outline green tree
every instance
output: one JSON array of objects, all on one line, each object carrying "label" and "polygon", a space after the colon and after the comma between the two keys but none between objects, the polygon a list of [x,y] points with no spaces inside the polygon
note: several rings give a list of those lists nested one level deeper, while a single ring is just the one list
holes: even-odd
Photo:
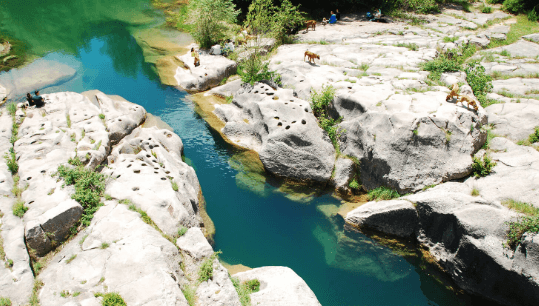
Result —
[{"label": "green tree", "polygon": [[236,10],[232,0],[191,0],[189,4],[189,16],[188,23],[192,24],[191,34],[201,48],[208,48],[230,36],[229,34],[234,25],[236,18],[240,10]]}]

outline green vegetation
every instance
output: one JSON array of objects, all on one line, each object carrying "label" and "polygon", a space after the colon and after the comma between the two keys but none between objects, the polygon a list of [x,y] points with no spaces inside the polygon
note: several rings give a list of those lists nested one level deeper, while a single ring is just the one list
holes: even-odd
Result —
[{"label": "green vegetation", "polygon": [[64,179],[66,185],[74,185],[75,189],[75,193],[70,197],[80,203],[84,210],[83,214],[80,220],[81,224],[85,226],[88,226],[94,214],[102,204],[100,200],[104,193],[105,187],[105,176],[90,169],[87,169],[81,166],[71,168],[64,165],[60,165],[56,174],[54,174]]},{"label": "green vegetation", "polygon": [[539,126],[536,126],[533,133],[529,135],[528,141],[531,143],[534,143],[539,142]]},{"label": "green vegetation", "polygon": [[221,252],[219,250],[218,252],[214,252],[210,257],[204,260],[200,266],[198,274],[198,282],[201,283],[211,279],[213,279],[213,263],[214,261]]},{"label": "green vegetation", "polygon": [[0,297],[0,306],[11,306],[12,304],[11,300],[8,298]]},{"label": "green vegetation", "polygon": [[4,48],[8,46],[7,42],[9,42],[10,48],[10,52],[0,57],[0,71],[5,71],[21,66],[26,62],[28,55],[28,48],[27,44],[12,37],[7,36],[3,33],[0,33],[0,44],[4,45]]},{"label": "green vegetation", "polygon": [[190,0],[188,6],[188,18],[187,23],[192,25],[190,32],[194,39],[200,46],[200,48],[208,48],[217,43],[231,36],[238,13],[232,0]]},{"label": "green vegetation", "polygon": [[10,147],[9,149],[9,153],[5,153],[4,157],[6,161],[8,168],[12,175],[16,174],[18,171],[18,165],[15,152],[14,153],[13,147]]},{"label": "green vegetation", "polygon": [[101,120],[104,120],[105,119],[105,115],[101,113],[98,115]]},{"label": "green vegetation", "polygon": [[178,191],[178,184],[172,179],[170,180],[172,188],[174,191]]},{"label": "green vegetation", "polygon": [[370,190],[367,195],[368,201],[370,201],[377,200],[375,201],[384,200],[389,200],[400,197],[400,194],[396,191],[392,189],[385,187],[382,186],[375,189]]},{"label": "green vegetation", "polygon": [[77,254],[73,254],[70,258],[66,260],[66,264],[68,264],[74,260],[77,256]]},{"label": "green vegetation", "polygon": [[441,74],[445,72],[454,72],[462,70],[462,65],[465,61],[468,58],[474,54],[476,50],[476,47],[470,44],[458,49],[451,49],[445,52],[440,52],[436,58],[430,61],[426,62],[422,64],[422,69],[431,72],[428,78],[434,81],[439,81]]},{"label": "green vegetation", "polygon": [[66,116],[66,121],[68,128],[71,128],[71,121],[70,116],[68,113]]},{"label": "green vegetation", "polygon": [[508,222],[509,229],[507,233],[507,240],[506,245],[510,247],[514,251],[521,242],[522,237],[526,232],[533,233],[539,233],[539,218],[538,214],[533,216],[526,216],[520,217],[515,221]]},{"label": "green vegetation", "polygon": [[250,294],[256,292],[260,291],[260,281],[256,279],[250,280],[244,282],[240,282],[238,278],[232,277],[231,280],[239,296],[242,306],[250,306],[251,304]]},{"label": "green vegetation", "polygon": [[486,97],[488,92],[492,91],[492,77],[485,73],[485,68],[481,65],[479,61],[472,61],[466,66],[465,71],[467,76],[466,79],[468,83],[472,89],[474,94],[479,101],[484,108],[489,102]]},{"label": "green vegetation", "polygon": [[399,43],[394,45],[394,46],[401,47],[405,47],[412,51],[416,51],[420,48],[419,47],[417,44],[413,43]]},{"label": "green vegetation", "polygon": [[328,117],[327,111],[330,103],[333,101],[335,93],[335,89],[330,85],[326,86],[322,86],[322,89],[318,92],[312,88],[311,93],[311,107],[313,111],[313,114],[317,117],[319,125],[323,130],[327,132],[338,154],[340,151],[338,140],[342,132],[343,132],[337,124],[340,122],[341,118],[336,120]]},{"label": "green vegetation", "polygon": [[483,14],[484,13],[489,14],[493,12],[493,8],[489,6],[487,6],[483,4],[479,8]]},{"label": "green vegetation", "polygon": [[352,189],[359,190],[360,188],[361,187],[356,178],[354,178],[351,182],[350,180],[349,187]]},{"label": "green vegetation", "polygon": [[523,202],[517,201],[512,199],[508,199],[501,202],[503,203],[501,204],[511,209],[523,214],[530,216],[539,216],[539,208],[537,208],[530,204]]},{"label": "green vegetation", "polygon": [[101,305],[104,306],[127,306],[126,302],[125,302],[118,292],[112,292],[111,293],[107,293],[103,294],[104,293],[98,293],[94,294],[94,296],[99,297],[99,296],[103,297],[103,299]]},{"label": "green vegetation", "polygon": [[190,306],[195,306],[196,294],[195,296],[196,288],[189,286],[191,285],[186,285],[181,289],[189,305]]},{"label": "green vegetation", "polygon": [[28,207],[23,204],[25,204],[22,200],[18,199],[12,206],[13,214],[14,215],[20,218],[22,218],[25,213],[29,208]]},{"label": "green vegetation", "polygon": [[232,103],[233,99],[233,95],[229,95],[231,96],[226,96],[225,99],[226,103],[228,104]]},{"label": "green vegetation", "polygon": [[29,301],[30,306],[39,306],[39,299],[38,294],[39,290],[43,287],[43,283],[41,280],[37,279],[35,279],[32,291],[32,294]]},{"label": "green vegetation", "polygon": [[474,196],[479,196],[480,194],[479,190],[478,189],[474,187],[471,192],[471,195]]},{"label": "green vegetation", "polygon": [[459,39],[457,38],[459,37],[455,36],[451,37],[447,36],[443,38],[443,42],[445,43],[454,42]]},{"label": "green vegetation", "polygon": [[100,247],[101,249],[105,249],[109,247],[110,245],[110,244],[106,242],[102,242],[101,246]]},{"label": "green vegetation", "polygon": [[519,40],[522,36],[530,34],[539,32],[539,23],[532,21],[528,20],[528,18],[524,15],[516,16],[517,23],[511,25],[510,31],[508,32],[506,40],[491,40],[487,48],[493,48],[497,47],[511,44]]},{"label": "green vegetation", "polygon": [[83,166],[82,160],[81,162],[78,156],[79,155],[74,155],[76,156],[73,158],[70,157],[68,160],[68,164],[75,166]]},{"label": "green vegetation", "polygon": [[261,35],[263,34],[276,39],[277,45],[284,43],[287,39],[287,34],[296,27],[302,25],[305,19],[301,15],[298,9],[299,7],[294,6],[289,0],[282,0],[280,7],[276,6],[272,0],[253,0],[249,6],[244,26],[249,27],[252,31],[253,35]]},{"label": "green vegetation", "polygon": [[489,154],[485,154],[482,159],[480,159],[476,157],[473,158],[472,170],[472,174],[476,177],[483,177],[489,174],[492,170],[495,165],[496,167],[496,163],[492,161],[488,155]]},{"label": "green vegetation", "polygon": [[242,62],[238,65],[238,69],[237,71],[241,78],[243,82],[248,83],[252,85],[256,82],[264,80],[270,80],[274,81],[279,84],[281,76],[277,73],[269,70],[269,63],[265,59],[266,57],[262,56],[259,51],[258,47],[254,47],[250,55]]},{"label": "green vegetation", "polygon": [[178,229],[178,233],[177,233],[179,237],[183,236],[188,230],[189,229],[183,226],[182,227]]},{"label": "green vegetation", "polygon": [[68,292],[70,291],[64,290],[60,292],[60,296],[64,298],[66,298],[70,296],[71,294]]}]

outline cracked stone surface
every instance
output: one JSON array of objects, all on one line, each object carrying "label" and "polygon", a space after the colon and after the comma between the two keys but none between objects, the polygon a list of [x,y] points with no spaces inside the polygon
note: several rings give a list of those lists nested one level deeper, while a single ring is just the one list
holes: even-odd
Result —
[{"label": "cracked stone surface", "polygon": [[534,132],[534,128],[539,125],[539,100],[533,100],[537,103],[528,103],[524,102],[518,103],[509,103],[495,104],[490,106],[485,109],[489,118],[489,124],[493,125],[494,129],[492,131],[494,134],[507,137],[516,142],[520,140],[528,139],[528,136]]}]

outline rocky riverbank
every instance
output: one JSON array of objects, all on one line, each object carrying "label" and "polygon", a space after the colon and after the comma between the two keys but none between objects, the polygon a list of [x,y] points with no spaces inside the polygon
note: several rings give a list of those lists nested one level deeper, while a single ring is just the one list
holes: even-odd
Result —
[{"label": "rocky riverbank", "polygon": [[0,147],[5,158],[0,162],[1,188],[0,209],[2,213],[1,231],[3,263],[0,267],[0,296],[11,300],[14,305],[25,305],[29,302],[44,305],[98,305],[112,293],[118,293],[128,305],[242,305],[246,292],[239,289],[245,281],[258,279],[261,305],[277,305],[283,301],[283,283],[292,282],[297,290],[287,292],[287,300],[299,301],[299,305],[319,305],[315,296],[302,279],[289,269],[285,274],[279,272],[285,267],[267,267],[250,271],[239,280],[232,279],[216,257],[210,243],[214,230],[206,214],[203,196],[195,171],[183,161],[183,145],[181,139],[169,130],[143,125],[147,115],[144,108],[116,96],[108,96],[98,91],[90,91],[82,93],[64,92],[43,95],[47,103],[41,108],[16,108],[9,106],[2,111]]},{"label": "rocky riverbank", "polygon": [[[396,190],[401,194],[414,193],[397,200],[367,203],[348,213],[345,221],[352,226],[415,240],[429,250],[433,257],[462,289],[507,305],[532,305],[539,299],[535,234],[527,233],[515,250],[506,246],[508,223],[516,221],[522,213],[506,207],[508,201],[517,201],[538,209],[536,175],[537,144],[526,142],[537,126],[536,70],[539,46],[535,41],[537,34],[532,34],[497,48],[487,48],[495,41],[505,41],[520,21],[503,12],[491,14],[468,13],[455,9],[444,9],[441,14],[415,17],[425,20],[425,24],[416,26],[402,22],[374,23],[366,21],[359,16],[345,16],[341,22],[297,35],[295,44],[280,46],[270,59],[270,68],[282,76],[282,88],[270,82],[248,85],[236,80],[194,97],[203,116],[229,143],[256,152],[267,173],[297,182],[334,187],[345,194],[350,192],[350,183],[359,176],[364,189],[369,190],[382,186]],[[488,94],[489,103],[475,109],[446,97],[450,91],[447,86],[459,82],[461,94],[475,96],[464,72],[442,74],[439,82],[433,82],[422,68],[424,63],[449,50],[473,46],[479,50],[470,60],[477,60],[493,78],[493,92]],[[330,118],[341,120],[336,127],[342,133],[335,143],[320,126],[310,103],[313,90],[319,92],[329,85],[336,90],[328,110]],[[490,175],[478,178],[471,176],[475,158],[482,159],[487,154],[496,163]],[[314,64],[303,61],[306,49],[320,56]]]}]

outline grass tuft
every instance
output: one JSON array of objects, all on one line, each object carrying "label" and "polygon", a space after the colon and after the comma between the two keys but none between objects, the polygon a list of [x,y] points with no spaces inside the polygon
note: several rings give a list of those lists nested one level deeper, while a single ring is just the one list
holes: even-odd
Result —
[{"label": "grass tuft", "polygon": [[400,197],[400,194],[396,191],[392,189],[385,187],[382,186],[375,189],[370,190],[367,195],[368,201],[373,201],[373,200],[377,201],[382,200],[389,200]]}]

